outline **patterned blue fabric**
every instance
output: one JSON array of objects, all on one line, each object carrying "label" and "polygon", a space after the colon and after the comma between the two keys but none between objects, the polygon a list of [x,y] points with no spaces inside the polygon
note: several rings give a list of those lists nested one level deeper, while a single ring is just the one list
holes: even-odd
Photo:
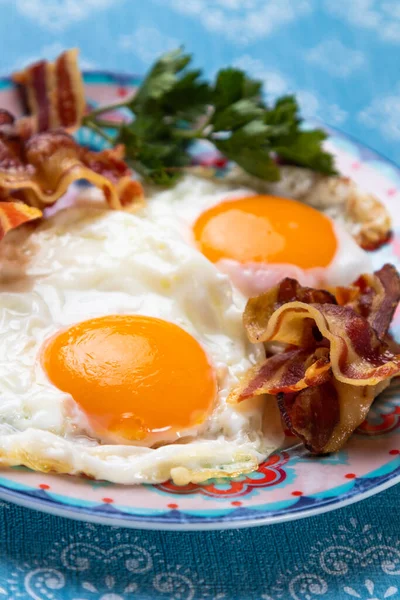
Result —
[{"label": "patterned blue fabric", "polygon": [[[288,91],[297,91],[305,116],[315,116],[351,134],[391,158],[400,162],[400,85],[398,77],[398,56],[400,41],[400,7],[397,0],[145,0],[0,0],[0,74],[6,74],[41,56],[52,58],[64,47],[80,46],[83,67],[142,73],[159,53],[183,43],[210,76],[222,65],[235,64],[264,80],[270,98]],[[83,524],[0,503],[0,597],[43,600],[112,600],[145,599],[195,600],[199,599],[310,600],[321,598],[379,600],[385,598],[400,599],[400,513],[397,487],[362,503],[304,521],[248,530],[200,533],[166,533],[133,531]]]},{"label": "patterned blue fabric", "polygon": [[6,504],[0,505],[0,598],[48,600],[272,600],[379,600],[400,598],[400,511],[398,505],[398,489],[394,488],[360,504],[324,515],[291,523],[260,528],[196,533],[143,532],[86,524],[47,515]]}]

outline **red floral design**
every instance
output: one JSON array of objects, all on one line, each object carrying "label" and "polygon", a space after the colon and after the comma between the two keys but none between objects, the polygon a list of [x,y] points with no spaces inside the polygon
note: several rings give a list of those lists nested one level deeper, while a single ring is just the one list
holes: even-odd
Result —
[{"label": "red floral design", "polygon": [[117,93],[118,97],[123,98],[125,98],[128,94],[128,90],[122,86],[117,88]]},{"label": "red floral design", "polygon": [[228,160],[224,156],[217,152],[212,151],[208,152],[200,153],[196,156],[194,161],[195,163],[204,167],[213,167],[217,169],[223,169],[228,165]]},{"label": "red floral design", "polygon": [[380,414],[380,422],[366,420],[361,424],[357,430],[357,434],[372,436],[385,434],[391,432],[395,430],[399,427],[400,423],[400,407],[395,407],[393,411],[387,414]]},{"label": "red floral design", "polygon": [[287,452],[283,452],[269,456],[267,461],[261,464],[257,472],[240,476],[232,480],[225,479],[213,480],[205,484],[195,484],[191,483],[184,486],[178,486],[170,481],[154,486],[161,491],[171,494],[193,494],[198,493],[212,497],[225,497],[227,498],[244,496],[248,494],[255,488],[260,487],[264,488],[276,485],[284,481],[287,475],[283,467],[288,461],[289,456]]}]

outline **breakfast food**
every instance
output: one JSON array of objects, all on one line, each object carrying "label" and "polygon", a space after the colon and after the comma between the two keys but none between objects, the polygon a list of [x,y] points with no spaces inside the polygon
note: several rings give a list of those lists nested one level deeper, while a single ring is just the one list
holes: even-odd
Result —
[{"label": "breakfast food", "polygon": [[37,209],[20,202],[15,202],[10,201],[6,202],[0,202],[0,241],[7,232],[21,225],[37,219],[41,218],[42,212]]},{"label": "breakfast food", "polygon": [[[382,203],[335,173],[333,158],[322,146],[325,135],[321,130],[303,131],[294,97],[284,97],[268,108],[260,95],[260,85],[236,69],[221,70],[212,86],[187,67],[191,58],[178,51],[166,54],[156,63],[134,97],[120,103],[133,117],[132,121],[109,118],[114,107],[87,108],[75,51],[67,51],[52,63],[42,61],[13,76],[30,114],[18,118],[0,110],[0,238],[0,310],[0,465],[25,465],[36,470],[83,475],[122,484],[158,483],[170,478],[180,485],[216,477],[233,477],[252,471],[284,441],[282,421],[314,453],[336,452],[364,419],[374,398],[400,373],[400,351],[387,332],[400,296],[400,276],[390,264],[373,274],[367,250],[385,243],[390,235],[391,219]],[[190,146],[193,139],[205,140],[236,165],[224,165],[224,177],[214,169],[191,165]],[[98,152],[81,146],[71,135],[81,124],[96,132],[110,146]],[[82,178],[93,185],[80,194],[64,195]]]},{"label": "breakfast food", "polygon": [[174,188],[151,194],[143,213],[164,228],[168,228],[198,249],[223,272],[228,275],[234,285],[247,297],[256,295],[276,284],[285,276],[289,276],[308,286],[346,285],[352,282],[354,277],[372,269],[368,253],[359,246],[340,219],[325,214],[306,203],[282,197],[262,195],[255,195],[251,188],[239,187],[227,182],[218,183],[188,174]]},{"label": "breakfast food", "polygon": [[230,401],[235,403],[260,394],[276,395],[280,409],[289,428],[300,437],[311,451],[324,454],[338,450],[352,433],[363,421],[375,397],[389,385],[391,378],[400,375],[400,355],[398,346],[392,349],[387,336],[392,317],[400,299],[400,277],[395,268],[388,264],[372,275],[363,275],[348,288],[338,288],[335,296],[326,291],[303,288],[295,280],[285,279],[276,287],[248,302],[244,314],[244,321],[250,342],[282,343],[280,350],[249,371],[238,388],[230,395]]},{"label": "breakfast food", "polygon": [[[381,201],[372,194],[362,190],[348,177],[338,176],[326,176],[311,170],[294,166],[281,166],[281,179],[276,182],[267,182],[250,175],[234,165],[225,176],[225,181],[237,187],[245,185],[261,194],[267,194],[299,200],[315,208],[341,223],[352,236],[360,247],[367,250],[372,250],[378,248],[389,240],[391,232],[391,219],[387,209]],[[208,177],[213,176],[212,172],[208,172]]]},{"label": "breakfast food", "polygon": [[72,131],[80,126],[86,105],[84,93],[82,76],[78,64],[78,49],[72,49],[62,53],[54,62],[42,60],[29,66],[22,71],[13,74],[13,80],[19,86],[23,101],[30,115],[18,120],[18,127],[20,132],[24,132],[25,136],[38,132],[46,131],[60,127],[68,131]]},{"label": "breakfast food", "polygon": [[41,209],[54,204],[68,189],[71,183],[84,178],[102,191],[109,205],[113,209],[140,205],[143,200],[143,192],[141,184],[131,178],[131,172],[123,160],[124,149],[120,146],[98,152],[94,152],[79,146],[69,134],[60,130],[38,133],[26,138],[18,132],[18,123],[11,114],[3,111],[3,126],[0,122],[0,184],[2,192],[2,199],[7,199],[7,194],[10,198],[14,192],[18,192],[18,197],[27,204]]},{"label": "breakfast food", "polygon": [[262,346],[249,343],[242,328],[240,309],[228,281],[204,257],[137,216],[119,211],[76,208],[59,212],[26,237],[20,229],[7,235],[0,247],[2,324],[0,333],[4,359],[0,381],[1,397],[0,454],[2,464],[24,464],[37,469],[82,474],[121,483],[160,482],[172,476],[176,481],[200,480],[217,474],[228,475],[251,470],[282,441],[280,426],[275,434],[270,422],[263,428],[264,403],[257,397],[241,408],[226,404],[226,398],[239,376],[264,356]]}]

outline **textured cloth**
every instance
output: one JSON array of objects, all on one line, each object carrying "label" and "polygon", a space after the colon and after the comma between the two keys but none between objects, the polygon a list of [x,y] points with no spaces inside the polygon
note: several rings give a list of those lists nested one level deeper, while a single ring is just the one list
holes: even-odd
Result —
[{"label": "textured cloth", "polygon": [[[317,117],[348,132],[395,160],[400,160],[400,109],[398,81],[399,6],[395,1],[361,0],[146,0],[0,0],[0,73],[7,74],[40,57],[54,58],[64,47],[80,46],[82,67],[142,73],[159,53],[183,43],[210,76],[222,65],[233,64],[247,69],[251,74],[265,80],[269,99],[293,89],[298,93],[304,114]],[[400,489],[394,488],[370,499],[328,514],[296,522],[261,528],[200,533],[142,532],[91,525],[41,514],[4,503],[0,504],[0,598],[48,600],[116,600],[143,599],[190,600],[211,599],[298,600],[359,598],[363,600],[400,599],[400,524],[398,502]]]},{"label": "textured cloth", "polygon": [[249,600],[349,600],[359,598],[365,600],[400,599],[400,526],[399,489],[395,487],[373,498],[331,513],[291,523],[248,529],[196,533],[152,532],[121,529],[82,523],[47,515],[3,503],[0,508],[0,598],[32,598],[42,600],[145,600],[200,600],[204,599]]}]

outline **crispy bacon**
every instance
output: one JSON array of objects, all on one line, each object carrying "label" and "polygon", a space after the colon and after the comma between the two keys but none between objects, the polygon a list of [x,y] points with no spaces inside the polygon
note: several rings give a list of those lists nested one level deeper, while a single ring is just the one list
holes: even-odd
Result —
[{"label": "crispy bacon", "polygon": [[289,278],[285,278],[276,286],[264,293],[248,301],[243,317],[244,324],[250,341],[254,342],[264,341],[263,334],[274,311],[287,302],[298,301],[309,304],[314,303],[322,304],[327,303],[336,304],[335,296],[326,290],[318,290],[311,288],[301,286],[296,280]]},{"label": "crispy bacon", "polygon": [[340,404],[337,392],[331,381],[327,381],[321,385],[304,389],[298,393],[287,394],[283,393],[277,394],[278,405],[287,427],[301,439],[307,448],[322,454],[332,436],[335,428],[340,421]]},{"label": "crispy bacon", "polygon": [[330,358],[334,377],[340,381],[354,385],[374,385],[387,378],[392,377],[400,373],[400,357],[391,353],[387,345],[377,337],[376,333],[365,319],[359,315],[350,307],[327,304],[313,304],[309,305],[299,302],[292,302],[282,306],[272,316],[261,341],[277,341],[298,347],[302,347],[305,329],[310,327],[308,319],[312,319],[321,335],[330,342]]},{"label": "crispy bacon", "polygon": [[4,237],[7,232],[27,222],[38,219],[42,216],[42,212],[36,208],[30,207],[21,202],[11,202],[0,201],[0,240]]},{"label": "crispy bacon", "polygon": [[231,392],[229,402],[238,402],[259,394],[276,395],[282,415],[291,431],[301,438],[312,452],[323,453],[336,451],[363,421],[376,395],[389,384],[391,378],[400,374],[400,356],[398,345],[393,342],[387,332],[392,316],[400,297],[400,278],[393,266],[387,265],[372,275],[363,275],[349,288],[340,288],[335,291],[336,299],[328,292],[303,288],[292,280],[286,280],[265,294],[249,300],[244,315],[244,323],[251,342],[279,342],[284,350],[271,356],[248,372],[237,389]]},{"label": "crispy bacon", "polygon": [[26,140],[34,133],[32,122],[30,121],[31,117],[22,117],[17,119],[8,111],[4,109],[0,109],[0,138],[10,141],[12,140],[17,141],[21,139]]},{"label": "crispy bacon", "polygon": [[123,160],[123,146],[100,152],[93,152],[78,145],[71,136],[61,130],[37,134],[26,141],[20,138],[6,135],[0,130],[0,187],[10,192],[18,190],[27,204],[41,208],[54,204],[67,190],[70,184],[79,179],[85,179],[102,190],[111,209],[119,209],[130,205],[139,206],[143,200],[143,191],[140,183],[131,179],[129,169]]},{"label": "crispy bacon", "polygon": [[85,101],[83,81],[77,60],[78,56],[78,49],[72,49],[64,52],[53,62],[42,60],[31,65],[24,70],[13,75],[13,79],[19,86],[30,116],[24,119],[26,128],[30,128],[30,133],[47,131],[51,129],[62,127],[70,132],[80,126],[85,107]]},{"label": "crispy bacon", "polygon": [[310,387],[296,394],[278,394],[277,399],[281,413],[287,427],[302,440],[306,447],[312,452],[320,454],[325,454],[338,451],[357,428],[365,420],[374,398],[390,384],[390,378],[374,386],[354,386],[341,383],[331,377],[328,381],[320,386]]},{"label": "crispy bacon", "polygon": [[114,209],[140,206],[143,201],[143,189],[138,181],[132,180],[130,171],[124,160],[124,146],[97,152],[79,146],[67,132],[79,126],[85,109],[84,91],[82,79],[77,62],[77,50],[68,50],[59,56],[53,63],[46,61],[37,62],[13,77],[24,94],[30,115],[16,120],[8,111],[0,110],[0,200],[11,196],[33,207],[44,208],[53,204],[65,193],[72,182],[83,178],[102,190],[109,206]]},{"label": "crispy bacon", "polygon": [[4,109],[0,109],[0,127],[7,125],[13,125],[15,121],[15,117],[8,111]]},{"label": "crispy bacon", "polygon": [[[393,354],[386,343],[382,342],[363,317],[355,313],[352,308],[328,304],[307,304],[299,302],[290,302],[275,310],[264,332],[257,340],[266,342],[277,341],[295,348],[269,357],[260,365],[253,367],[241,384],[240,389],[232,392],[230,401],[240,401],[255,395],[266,393],[272,394],[293,392],[311,386],[317,385],[326,379],[326,375],[331,368],[336,380],[352,385],[375,385],[388,378],[400,373],[400,355]],[[304,348],[305,330],[309,330],[311,324],[315,324],[322,337],[314,336],[314,349]],[[323,344],[329,341],[329,349]]]},{"label": "crispy bacon", "polygon": [[359,277],[354,283],[352,288],[357,290],[356,296],[346,304],[367,319],[371,326],[375,331],[379,338],[383,338],[388,329],[394,313],[400,299],[400,277],[394,266],[390,264],[386,264],[378,271],[373,274],[365,274]]},{"label": "crispy bacon", "polygon": [[312,352],[308,350],[295,349],[273,355],[260,364],[250,369],[240,387],[232,392],[229,398],[230,402],[241,401],[258,395],[267,394],[275,395],[282,392],[287,393],[292,393],[323,382],[329,378],[330,370],[329,349],[321,347]]}]

